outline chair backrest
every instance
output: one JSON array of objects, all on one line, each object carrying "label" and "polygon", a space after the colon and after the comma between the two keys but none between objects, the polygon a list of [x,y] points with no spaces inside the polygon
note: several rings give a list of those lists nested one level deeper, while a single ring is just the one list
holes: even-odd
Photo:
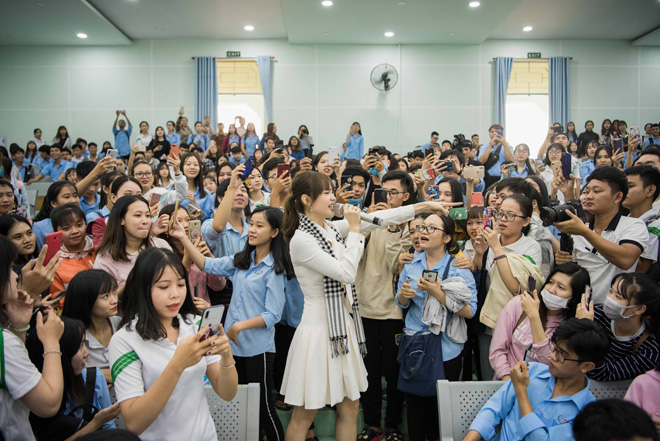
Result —
[{"label": "chair backrest", "polygon": [[209,385],[205,386],[206,396],[219,440],[228,441],[251,441],[259,439],[259,405],[260,407],[259,387],[259,383],[252,383],[247,385],[239,385],[237,393],[233,400],[229,402],[222,400]]},{"label": "chair backrest", "polygon": [[[505,383],[500,381],[450,382],[446,380],[439,380],[437,384],[440,431],[440,437],[442,441],[460,440],[465,437],[474,418],[491,396]],[[614,398],[623,399],[632,380],[625,381],[605,382],[590,381],[590,390],[596,399]]]},{"label": "chair backrest", "polygon": [[26,190],[26,192],[28,199],[30,214],[31,218],[34,218],[36,214],[36,207],[38,194],[38,190],[36,189],[29,189],[31,190]]}]

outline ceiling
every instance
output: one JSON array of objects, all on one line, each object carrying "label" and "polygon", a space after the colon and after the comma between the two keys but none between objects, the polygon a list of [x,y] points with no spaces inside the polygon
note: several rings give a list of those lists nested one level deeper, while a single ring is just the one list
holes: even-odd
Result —
[{"label": "ceiling", "polygon": [[[479,44],[488,39],[605,39],[629,40],[635,45],[660,45],[660,0],[480,0],[479,8],[470,8],[466,0],[335,0],[332,7],[323,7],[319,0],[0,0],[0,14],[3,18],[3,26],[0,30],[0,45],[129,45],[133,40],[146,39],[286,39],[293,44]],[[85,32],[90,37],[84,40],[75,37],[78,32]],[[522,32],[522,26],[533,26],[533,32]],[[251,24],[255,29],[249,33],[242,28]],[[383,36],[386,31],[395,32],[392,38]]]}]

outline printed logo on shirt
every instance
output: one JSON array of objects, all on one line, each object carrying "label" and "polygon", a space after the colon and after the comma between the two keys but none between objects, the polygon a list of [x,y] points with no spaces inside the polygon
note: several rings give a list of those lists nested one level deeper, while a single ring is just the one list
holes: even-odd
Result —
[{"label": "printed logo on shirt", "polygon": [[559,424],[565,424],[570,422],[570,420],[561,415],[559,415],[558,420]]},{"label": "printed logo on shirt", "polygon": [[254,273],[256,275],[262,275],[264,272],[264,270],[259,270]]}]

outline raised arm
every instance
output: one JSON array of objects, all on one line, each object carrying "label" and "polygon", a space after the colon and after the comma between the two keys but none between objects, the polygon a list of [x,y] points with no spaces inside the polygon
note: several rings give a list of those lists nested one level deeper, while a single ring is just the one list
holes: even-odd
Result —
[{"label": "raised arm", "polygon": [[231,180],[226,192],[221,202],[214,215],[212,226],[217,233],[222,233],[224,230],[229,219],[233,204],[234,198],[237,188],[241,185],[243,185],[242,174],[245,168],[245,165],[240,165],[232,171]]}]

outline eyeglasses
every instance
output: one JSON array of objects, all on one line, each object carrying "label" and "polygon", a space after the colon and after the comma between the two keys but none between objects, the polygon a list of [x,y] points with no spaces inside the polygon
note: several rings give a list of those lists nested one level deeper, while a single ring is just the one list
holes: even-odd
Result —
[{"label": "eyeglasses", "polygon": [[387,193],[389,196],[389,197],[393,198],[393,199],[398,197],[398,196],[403,194],[403,192],[399,192],[398,190],[388,190]]},{"label": "eyeglasses", "polygon": [[556,359],[558,363],[563,364],[567,361],[582,362],[583,362],[583,360],[577,359],[572,359],[567,357],[567,352],[557,347],[555,343],[551,342],[549,344],[551,351],[555,353]]},{"label": "eyeglasses", "polygon": [[139,178],[137,179],[144,177],[149,177],[153,176],[152,172],[138,172],[134,174],[134,177]]},{"label": "eyeglasses", "polygon": [[444,230],[440,228],[433,226],[416,225],[416,231],[422,233],[420,232],[425,232],[428,234],[432,234],[437,230],[445,232],[444,231]]},{"label": "eyeglasses", "polygon": [[511,213],[508,213],[500,211],[495,211],[497,212],[493,212],[493,217],[494,217],[498,220],[504,220],[508,222],[514,221],[516,217],[525,218],[526,218],[526,216],[522,216]]}]

